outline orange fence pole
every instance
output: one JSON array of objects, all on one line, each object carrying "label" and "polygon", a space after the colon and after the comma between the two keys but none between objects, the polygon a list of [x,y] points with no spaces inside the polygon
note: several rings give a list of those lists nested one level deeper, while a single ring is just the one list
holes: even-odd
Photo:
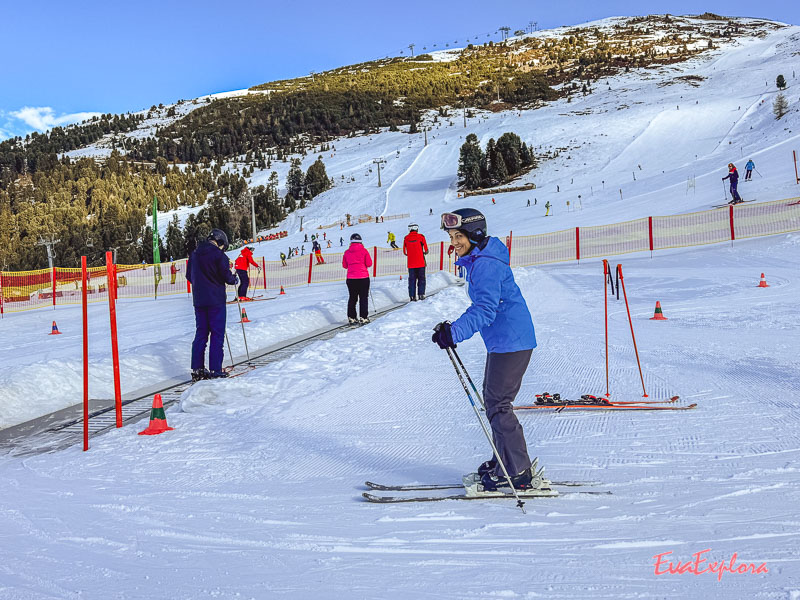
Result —
[{"label": "orange fence pole", "polygon": [[89,398],[88,385],[89,381],[88,356],[88,308],[87,285],[87,265],[86,256],[82,256],[81,261],[82,293],[82,301],[83,363],[83,430],[84,438],[83,451],[89,450],[89,433],[88,429],[89,417]]},{"label": "orange fence pole", "polygon": [[262,257],[262,267],[263,285],[263,289],[266,290],[267,288],[266,268],[265,263],[265,259],[266,258]]},{"label": "orange fence pole", "polygon": [[617,264],[617,272],[620,284],[623,290],[623,295],[625,300],[626,308],[630,326],[634,348],[643,388],[643,397],[649,397],[646,393],[641,366],[639,358],[637,344],[636,344],[633,326],[629,308],[627,298],[621,264]]},{"label": "orange fence pole", "polygon": [[312,280],[313,258],[314,255],[313,252],[310,252],[309,257],[308,279],[308,284],[310,285]]},{"label": "orange fence pole", "polygon": [[112,252],[107,250],[106,255],[106,262],[108,285],[108,294],[111,337],[112,356],[116,417],[116,428],[122,427],[121,397],[120,374],[117,330],[115,288],[113,284],[115,273]]},{"label": "orange fence pole", "polygon": [[56,269],[55,265],[52,269],[52,303],[55,310],[56,304],[56,290],[57,276]]}]

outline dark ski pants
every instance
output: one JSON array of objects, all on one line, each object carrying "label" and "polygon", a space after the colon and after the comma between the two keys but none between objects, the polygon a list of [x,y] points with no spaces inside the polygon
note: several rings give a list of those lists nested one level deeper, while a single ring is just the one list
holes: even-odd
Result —
[{"label": "dark ski pants", "polygon": [[210,334],[209,355],[209,370],[218,372],[222,370],[222,365],[224,352],[223,347],[225,335],[226,317],[226,304],[201,307],[195,307],[196,333],[192,346],[191,370],[204,368],[205,362],[205,351],[207,342]]},{"label": "dark ski pants", "polygon": [[730,190],[731,196],[734,201],[739,201],[742,199],[741,198],[738,193],[737,189],[737,185],[732,183],[730,186]]},{"label": "dark ski pants", "polygon": [[412,298],[422,296],[425,294],[426,286],[426,267],[420,267],[418,268],[408,268],[408,283],[409,297]]},{"label": "dark ski pants", "polygon": [[746,170],[745,179],[746,181],[751,179],[752,174],[752,170]]},{"label": "dark ski pants", "polygon": [[[368,318],[368,296],[370,285],[370,277],[365,278],[353,279],[350,278],[346,279],[349,295],[347,309],[347,314],[348,318],[356,318],[358,315],[362,318]],[[356,305],[357,301],[359,305],[359,315],[356,314]]]},{"label": "dark ski pants", "polygon": [[[488,353],[486,362],[483,387],[483,396],[486,406],[486,413],[491,425],[494,443],[502,460],[511,476],[521,473],[531,466],[523,430],[513,410],[512,403],[520,388],[522,379],[529,363],[532,353],[531,349],[508,353]],[[498,465],[495,473],[503,478],[502,468]]]},{"label": "dark ski pants", "polygon": [[246,270],[237,269],[236,272],[239,278],[240,283],[239,284],[237,294],[238,292],[238,297],[246,297],[249,285],[249,278],[248,271]]}]

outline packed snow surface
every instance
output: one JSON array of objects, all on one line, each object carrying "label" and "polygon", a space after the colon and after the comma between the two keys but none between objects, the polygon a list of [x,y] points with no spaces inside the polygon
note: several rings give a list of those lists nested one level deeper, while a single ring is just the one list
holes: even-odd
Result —
[{"label": "packed snow surface", "polygon": [[[611,491],[611,495],[573,494],[527,501],[525,515],[510,500],[377,505],[362,502],[363,483],[452,483],[487,459],[491,452],[447,357],[429,340],[433,324],[458,317],[470,301],[449,275],[428,276],[433,295],[233,380],[197,383],[166,414],[173,431],[157,436],[137,436],[141,422],[92,439],[90,449],[0,458],[0,598],[367,598],[800,598],[799,375],[797,301],[800,285],[800,233],[725,244],[617,257],[621,263],[647,392],[652,400],[680,394],[680,405],[697,402],[696,410],[652,412],[519,412],[530,448],[552,479],[600,482],[595,486],[565,491]],[[761,175],[739,187],[745,199],[770,200],[798,196],[790,155],[798,146],[797,91],[785,90],[793,110],[779,122],[771,116],[775,73],[789,74],[800,44],[800,28],[788,27],[759,38],[744,39],[692,62],[600,81],[595,93],[535,110],[481,115],[463,129],[458,115],[429,132],[428,147],[419,136],[391,133],[341,140],[325,162],[337,185],[279,227],[291,231],[287,240],[259,245],[257,254],[273,260],[290,245],[301,246],[300,214],[309,230],[352,214],[409,214],[431,241],[442,240],[437,214],[466,203],[455,196],[458,149],[466,133],[475,132],[483,143],[510,130],[542,149],[566,148],[529,175],[537,190],[468,199],[487,214],[490,233],[520,235],[705,209],[723,201],[725,164],[753,159]],[[535,321],[538,344],[516,403],[522,406],[544,391],[571,397],[606,392],[601,262],[592,260],[514,270]],[[0,323],[0,428],[73,404],[81,399],[80,312],[78,306],[7,315]],[[118,303],[123,387],[128,392],[186,372],[193,326],[190,298],[176,297]],[[343,321],[346,292],[340,283],[288,289],[288,295],[248,305],[248,344],[259,348]],[[624,301],[609,298],[610,392],[616,400],[638,400],[643,394]],[[91,397],[112,397],[107,306],[90,306]],[[766,565],[767,573],[655,574],[656,558],[684,564],[706,549],[706,562]],[[388,229],[403,237],[405,219],[326,232],[336,240],[358,230],[367,245],[384,245]],[[470,373],[480,386],[486,351],[478,335],[457,348]],[[372,284],[376,308],[404,299],[406,282],[383,277]],[[232,306],[227,329],[236,356],[245,349]],[[701,87],[661,83],[689,74],[705,76]],[[378,156],[387,158],[381,189],[369,167]],[[657,299],[669,321],[650,321]],[[46,336],[54,317],[64,335]],[[543,203],[553,203],[555,215],[544,219]],[[756,287],[762,271],[771,287]]]}]

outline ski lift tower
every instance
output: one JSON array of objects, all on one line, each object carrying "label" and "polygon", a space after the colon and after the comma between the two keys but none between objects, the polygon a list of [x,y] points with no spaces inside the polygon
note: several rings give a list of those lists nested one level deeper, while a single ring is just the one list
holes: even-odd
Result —
[{"label": "ski lift tower", "polygon": [[378,187],[381,187],[381,181],[380,168],[381,164],[385,164],[387,160],[381,159],[374,159],[373,162],[377,165],[378,171]]},{"label": "ski lift tower", "polygon": [[52,235],[49,240],[46,240],[42,237],[40,237],[36,245],[45,246],[47,250],[48,260],[50,269],[52,270],[54,266],[54,256],[53,247],[55,244],[60,242],[60,240],[54,240]]}]

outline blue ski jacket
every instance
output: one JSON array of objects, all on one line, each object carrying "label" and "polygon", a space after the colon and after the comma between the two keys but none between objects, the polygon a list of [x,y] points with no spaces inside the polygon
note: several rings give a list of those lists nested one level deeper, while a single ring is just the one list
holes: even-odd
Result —
[{"label": "blue ski jacket", "polygon": [[748,161],[745,167],[747,171],[748,170],[753,170],[755,166],[753,161]]},{"label": "blue ski jacket", "polygon": [[468,282],[468,294],[473,303],[450,327],[454,343],[458,343],[471,337],[479,331],[489,353],[507,353],[536,348],[535,331],[530,312],[511,271],[508,250],[501,241],[490,236],[480,246],[475,245],[468,255],[459,258],[455,264],[465,269]]},{"label": "blue ski jacket", "polygon": [[188,263],[187,278],[192,285],[193,306],[202,307],[218,305],[224,305],[226,301],[226,291],[225,284],[235,285],[237,280],[235,275],[230,271],[230,262],[228,256],[217,246],[209,242],[202,242],[192,254]]}]

